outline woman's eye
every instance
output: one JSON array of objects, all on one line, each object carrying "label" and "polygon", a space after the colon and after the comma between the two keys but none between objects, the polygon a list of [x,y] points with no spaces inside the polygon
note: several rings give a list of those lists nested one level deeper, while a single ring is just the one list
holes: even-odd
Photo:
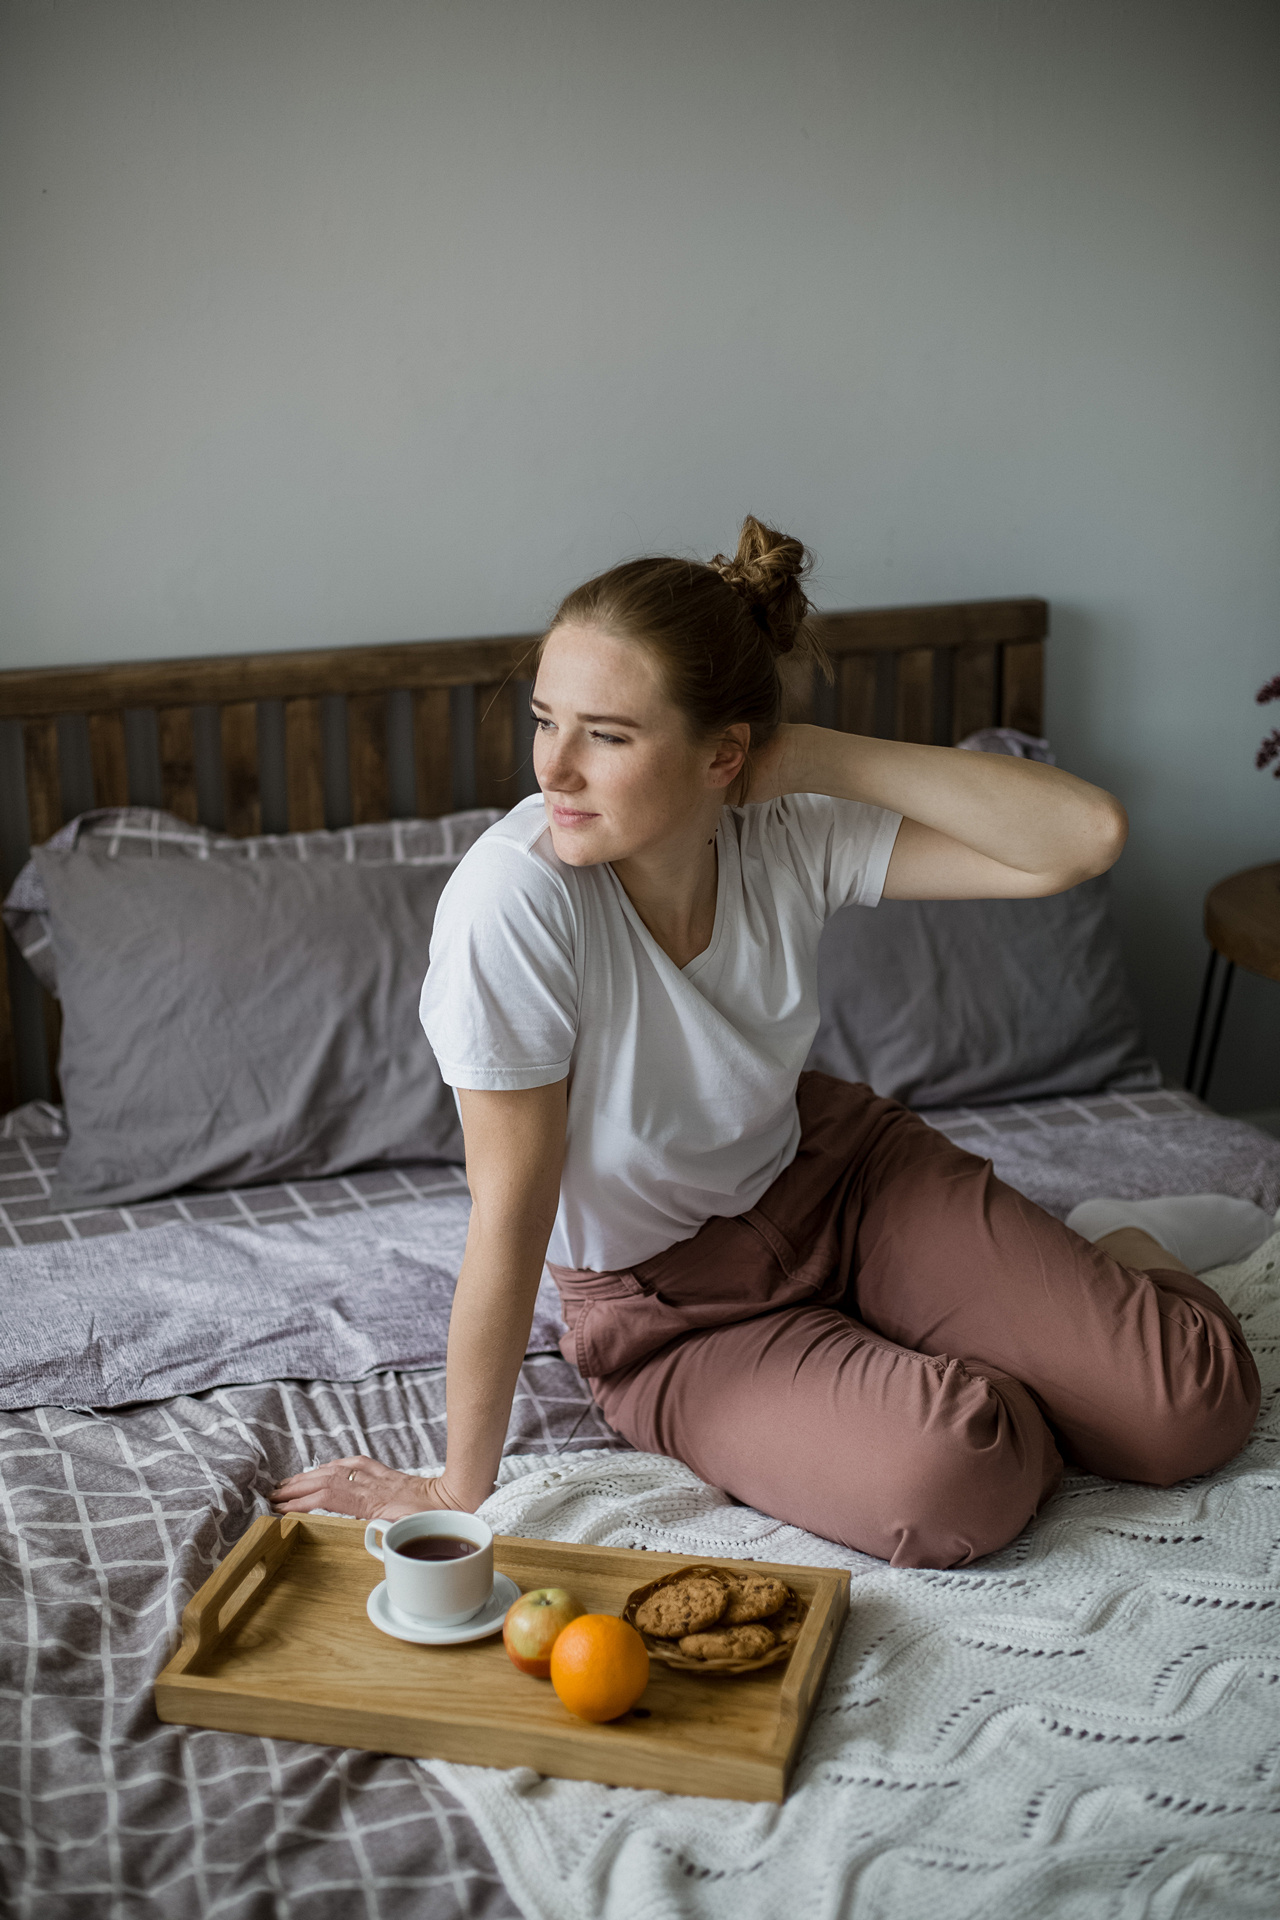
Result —
[{"label": "woman's eye", "polygon": [[[610,734],[597,730],[590,730],[589,738],[597,742],[614,745],[624,745],[628,743],[623,737]],[[532,713],[536,730],[544,733],[554,730],[554,723],[548,716]]]}]

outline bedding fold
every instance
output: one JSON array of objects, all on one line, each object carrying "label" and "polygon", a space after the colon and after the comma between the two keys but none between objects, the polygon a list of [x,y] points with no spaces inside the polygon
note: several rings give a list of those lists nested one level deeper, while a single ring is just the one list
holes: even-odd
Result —
[{"label": "bedding fold", "polygon": [[[284,1379],[355,1380],[378,1370],[443,1365],[453,1291],[465,1243],[471,1200],[459,1192],[326,1218],[261,1226],[177,1221],[150,1230],[11,1250],[0,1263],[0,1407],[12,1410],[48,1405],[106,1409],[228,1386]],[[562,1328],[554,1287],[545,1278],[538,1296],[528,1351],[556,1352]]]}]

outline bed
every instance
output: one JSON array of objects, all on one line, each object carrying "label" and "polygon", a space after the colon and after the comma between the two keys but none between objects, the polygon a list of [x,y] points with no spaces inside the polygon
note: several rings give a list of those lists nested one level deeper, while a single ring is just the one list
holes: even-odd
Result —
[{"label": "bed", "polygon": [[[443,1335],[469,1204],[456,1154],[387,1151],[339,1168],[232,1156],[176,1190],[111,1174],[97,1199],[67,1185],[68,1129],[58,1066],[72,1066],[67,1106],[84,1097],[83,1033],[42,982],[38,891],[9,917],[0,1026],[0,1480],[5,1506],[0,1898],[13,1915],[334,1916],[506,1915],[544,1911],[494,1789],[402,1759],[159,1725],[150,1685],[173,1647],[183,1603],[260,1512],[273,1481],[316,1457],[366,1451],[406,1469],[437,1462],[443,1449]],[[472,831],[529,788],[526,708],[531,635],[486,640],[0,674],[0,837],[10,883],[33,848],[62,835],[139,873],[164,866],[264,866],[262,847],[371,847],[387,821],[469,818]],[[865,1070],[1059,1216],[1089,1193],[1215,1189],[1280,1206],[1280,1144],[1160,1082],[1129,1032],[1084,1059],[1115,1007],[1088,999],[1106,928],[1102,902],[1078,939],[1082,992],[1074,1036],[1028,1059],[1017,1032],[992,1029],[999,1074],[968,1078],[950,1055],[920,1058],[918,1009],[869,1064],[840,1009],[850,940],[837,943],[820,1058],[827,1071]],[[828,614],[820,622],[837,678],[791,683],[788,712],[857,731],[952,744],[993,728],[1026,751],[1040,736],[1045,603],[1019,600]],[[559,1500],[577,1472],[593,1490],[596,1539],[644,1531],[649,1467],[610,1432],[558,1351],[555,1300],[543,1293],[522,1370],[495,1514],[510,1530],[581,1532]],[[953,1843],[936,1877],[904,1879],[941,1912],[1025,1913],[1013,1881],[963,1862]],[[713,1913],[723,1874],[668,1849],[646,1912]],[[880,1732],[880,1773],[840,1775],[850,1821],[871,1833],[898,1735]],[[630,1912],[626,1875],[610,1884],[597,1850],[591,1875],[557,1893],[561,1910]],[[1153,1905],[1151,1912],[1253,1912],[1277,1894],[1274,1865],[1253,1865],[1225,1904]],[[1036,1912],[1095,1912],[1111,1854],[1082,1879]],[[1023,1537],[989,1577],[1023,1584],[1036,1540]],[[1167,1562],[1173,1536],[1128,1527],[1133,1554]],[[905,918],[883,938],[936,952],[933,928]],[[1238,1806],[1234,1858],[1267,1854]],[[910,1868],[911,1833],[875,1842]],[[1263,1769],[1253,1799],[1274,1818],[1274,1779]],[[789,1807],[819,1806],[818,1787],[803,1776]],[[1069,1483],[1059,1501],[1088,1503],[1102,1485]],[[861,1913],[852,1882],[827,1910]],[[1103,1793],[1108,1777],[1084,1767],[1082,1792]],[[1053,1837],[1044,1819],[1026,1844],[1043,1852]],[[853,1564],[870,1597],[879,1570]],[[739,1887],[736,1911],[765,1911]]]}]

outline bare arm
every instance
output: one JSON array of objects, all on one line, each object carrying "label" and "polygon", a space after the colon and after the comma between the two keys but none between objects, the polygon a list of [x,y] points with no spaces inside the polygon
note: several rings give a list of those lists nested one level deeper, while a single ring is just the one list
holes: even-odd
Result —
[{"label": "bare arm", "polygon": [[472,1213],[450,1321],[446,1377],[448,1434],[445,1472],[433,1480],[405,1474],[360,1456],[333,1461],[283,1482],[272,1497],[278,1511],[308,1511],[318,1508],[383,1519],[435,1507],[473,1511],[492,1491],[508,1425],[517,1377],[526,1349],[538,1285],[557,1208],[565,1144],[567,1081],[549,1086],[515,1092],[460,1092]]},{"label": "bare arm", "polygon": [[1118,857],[1128,832],[1124,809],[1112,795],[1062,770],[1017,758],[869,738],[806,725],[784,726],[754,764],[750,800],[766,800],[788,792],[814,792],[873,804],[904,815],[883,889],[887,898],[976,898],[1029,897],[1057,893],[1108,869]]},{"label": "bare arm", "polygon": [[448,1443],[444,1482],[452,1505],[473,1509],[492,1491],[507,1429],[517,1377],[526,1349],[538,1286],[557,1209],[565,1146],[567,1080],[547,1087],[504,1093],[463,1091],[460,1095],[473,1211],[450,1323],[447,1374]]}]

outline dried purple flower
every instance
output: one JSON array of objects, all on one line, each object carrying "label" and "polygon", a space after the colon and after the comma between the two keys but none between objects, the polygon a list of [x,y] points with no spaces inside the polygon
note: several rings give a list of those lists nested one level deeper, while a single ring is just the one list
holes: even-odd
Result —
[{"label": "dried purple flower", "polygon": [[[1274,760],[1280,758],[1280,730],[1275,730],[1261,743],[1256,756],[1255,763],[1257,770],[1263,770]],[[1276,766],[1273,777],[1280,778],[1280,766]]]},{"label": "dried purple flower", "polygon": [[1280,674],[1266,683],[1258,692],[1256,696],[1257,703],[1263,704],[1280,697]]}]

